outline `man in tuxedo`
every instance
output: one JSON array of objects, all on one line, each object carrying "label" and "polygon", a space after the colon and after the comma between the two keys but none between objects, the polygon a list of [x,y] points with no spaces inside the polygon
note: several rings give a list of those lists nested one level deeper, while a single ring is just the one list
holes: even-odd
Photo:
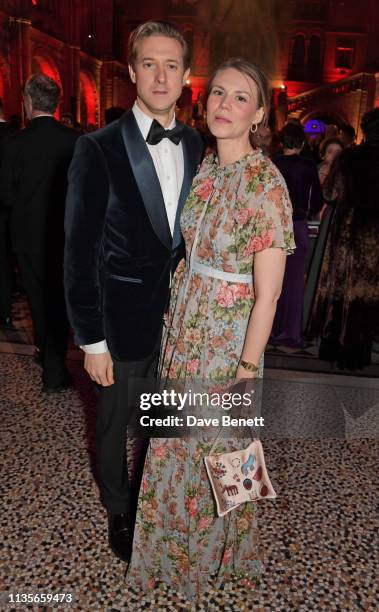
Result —
[{"label": "man in tuxedo", "polygon": [[1,168],[1,183],[6,205],[12,208],[10,227],[13,246],[16,253],[21,276],[31,311],[36,345],[40,353],[43,388],[46,393],[56,392],[69,387],[72,381],[65,363],[68,333],[68,322],[65,306],[63,284],[64,209],[67,187],[67,173],[78,134],[74,131],[61,125],[53,116],[59,102],[61,93],[56,81],[38,72],[30,77],[24,88],[24,106],[30,124],[9,141],[4,149],[4,162]]},{"label": "man in tuxedo", "polygon": [[[10,207],[5,204],[5,199],[0,185],[0,327],[7,329],[15,329],[12,322],[11,315],[11,294],[12,286],[11,249],[9,231]],[[4,161],[7,141],[15,132],[11,125],[7,122],[5,118],[2,99],[0,97],[0,167]]]},{"label": "man in tuxedo", "polygon": [[126,430],[133,408],[128,401],[128,392],[134,380],[156,376],[163,316],[168,303],[170,277],[184,252],[180,226],[180,215],[202,154],[202,140],[197,132],[175,120],[175,106],[189,73],[188,44],[175,28],[161,22],[147,22],[136,29],[129,38],[129,68],[131,80],[136,84],[136,101],[131,111],[102,129],[79,138],[70,170],[66,217],[65,283],[69,316],[77,342],[85,351],[85,368],[93,380],[101,386],[97,417],[97,448],[98,472],[102,499],[108,511],[110,544],[116,555],[126,561],[130,560],[133,496],[128,478],[126,450]]}]

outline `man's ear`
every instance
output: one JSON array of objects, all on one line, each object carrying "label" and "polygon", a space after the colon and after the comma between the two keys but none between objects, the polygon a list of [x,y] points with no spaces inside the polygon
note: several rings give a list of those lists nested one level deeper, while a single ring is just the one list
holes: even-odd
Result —
[{"label": "man's ear", "polygon": [[183,86],[185,85],[188,78],[189,78],[190,72],[190,68],[189,68],[184,72],[183,77]]},{"label": "man's ear", "polygon": [[134,83],[135,85],[136,81],[136,75],[134,69],[130,63],[128,66],[128,67],[130,78],[133,84]]},{"label": "man's ear", "polygon": [[32,101],[30,95],[25,93],[24,96],[24,106],[27,117],[29,119],[31,118],[33,109],[32,106]]}]

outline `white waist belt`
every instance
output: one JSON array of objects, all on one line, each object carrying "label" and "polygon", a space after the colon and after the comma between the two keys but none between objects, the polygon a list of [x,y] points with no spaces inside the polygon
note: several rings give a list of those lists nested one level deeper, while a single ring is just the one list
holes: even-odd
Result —
[{"label": "white waist belt", "polygon": [[201,263],[194,261],[192,267],[193,271],[202,275],[234,283],[252,283],[253,278],[251,274],[245,274],[231,273],[216,269]]}]

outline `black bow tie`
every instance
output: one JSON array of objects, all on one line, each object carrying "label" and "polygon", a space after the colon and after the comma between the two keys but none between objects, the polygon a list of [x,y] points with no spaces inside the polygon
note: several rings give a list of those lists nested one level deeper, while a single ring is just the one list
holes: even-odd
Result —
[{"label": "black bow tie", "polygon": [[166,130],[159,122],[154,119],[151,125],[150,129],[146,138],[146,142],[151,145],[155,145],[159,143],[163,138],[167,138],[171,140],[174,144],[178,145],[183,135],[185,125],[181,123],[177,124],[174,128],[170,130]]}]

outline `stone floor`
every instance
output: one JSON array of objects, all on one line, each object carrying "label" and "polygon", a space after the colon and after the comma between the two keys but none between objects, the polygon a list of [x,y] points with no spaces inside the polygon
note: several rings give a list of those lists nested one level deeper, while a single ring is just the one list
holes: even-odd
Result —
[{"label": "stone floor", "polygon": [[[197,609],[207,611],[358,611],[379,610],[377,552],[378,523],[375,508],[377,494],[379,381],[374,379],[267,369],[263,409],[275,424],[264,442],[267,465],[278,498],[257,503],[261,553],[265,566],[261,588],[256,592],[231,584],[220,590],[206,593]],[[0,610],[27,609],[25,604],[9,605],[9,593],[71,593],[74,599],[71,609],[85,611],[194,610],[182,596],[164,587],[144,594],[126,588],[124,580],[125,566],[111,554],[107,544],[106,514],[100,503],[94,475],[94,429],[95,399],[92,386],[82,370],[80,352],[71,350],[69,366],[75,381],[73,389],[47,397],[41,392],[40,369],[32,358],[30,327],[26,316],[16,320],[19,338],[3,337],[0,347],[0,394],[1,428],[0,497],[1,501],[0,532]],[[41,605],[29,609],[50,609]],[[67,607],[61,603],[54,606],[59,609]]]}]

